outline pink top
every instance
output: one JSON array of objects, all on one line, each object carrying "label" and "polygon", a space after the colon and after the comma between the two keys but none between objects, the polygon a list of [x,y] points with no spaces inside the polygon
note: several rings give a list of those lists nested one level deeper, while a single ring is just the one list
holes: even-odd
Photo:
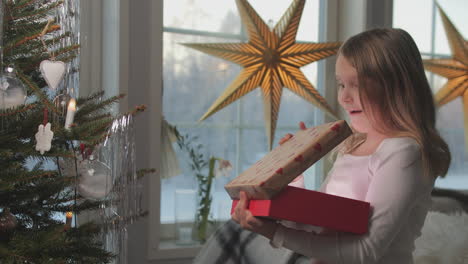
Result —
[{"label": "pink top", "polygon": [[[295,229],[315,230],[309,226],[287,223],[278,227],[271,242],[273,246],[283,246],[298,253],[330,263],[375,263],[382,264],[393,263],[408,264],[413,263],[412,256],[415,240],[419,235],[428,210],[431,204],[431,191],[435,181],[424,176],[422,170],[420,148],[414,139],[401,137],[403,138],[388,138],[384,140],[373,154],[368,156],[357,156],[346,154],[338,157],[326,180],[320,190],[327,193],[370,202],[372,209],[372,213],[369,220],[369,232],[364,235],[355,235],[344,233],[337,233],[332,236],[323,236],[310,232],[299,231]],[[303,185],[303,180],[299,178],[290,185],[298,186]]]}]

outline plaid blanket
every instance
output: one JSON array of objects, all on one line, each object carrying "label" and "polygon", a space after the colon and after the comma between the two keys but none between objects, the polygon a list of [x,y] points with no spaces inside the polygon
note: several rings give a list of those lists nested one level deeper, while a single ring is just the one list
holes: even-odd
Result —
[{"label": "plaid blanket", "polygon": [[300,264],[305,263],[309,264],[311,260],[284,248],[274,248],[269,244],[269,240],[262,236],[241,228],[238,224],[230,220],[222,226],[209,238],[193,262],[195,264]]}]

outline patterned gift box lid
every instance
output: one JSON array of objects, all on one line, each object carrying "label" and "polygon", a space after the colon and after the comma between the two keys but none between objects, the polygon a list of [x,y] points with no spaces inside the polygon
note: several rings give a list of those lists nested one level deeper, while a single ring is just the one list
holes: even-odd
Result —
[{"label": "patterned gift box lid", "polygon": [[250,199],[271,199],[299,175],[319,160],[345,139],[353,133],[347,123],[343,120],[336,121],[298,131],[293,137],[281,145],[276,147],[253,165],[224,186],[226,190],[232,199],[239,199],[239,193],[241,190],[246,191]]}]

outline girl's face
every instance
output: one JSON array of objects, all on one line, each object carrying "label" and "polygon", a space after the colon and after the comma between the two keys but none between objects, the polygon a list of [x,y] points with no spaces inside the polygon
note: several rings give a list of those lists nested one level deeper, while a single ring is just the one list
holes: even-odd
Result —
[{"label": "girl's face", "polygon": [[338,101],[349,116],[352,127],[358,132],[363,133],[367,133],[375,131],[369,119],[363,110],[359,95],[359,87],[357,71],[348,61],[343,55],[339,55],[336,64],[336,77],[338,85]]}]

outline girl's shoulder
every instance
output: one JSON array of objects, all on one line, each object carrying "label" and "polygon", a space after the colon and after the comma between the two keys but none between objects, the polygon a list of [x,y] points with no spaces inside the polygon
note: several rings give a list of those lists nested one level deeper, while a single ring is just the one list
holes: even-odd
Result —
[{"label": "girl's shoulder", "polygon": [[376,149],[376,153],[382,152],[395,151],[406,149],[410,150],[419,150],[420,148],[419,144],[417,142],[414,138],[408,137],[394,137],[390,138],[386,138],[381,142],[380,146]]},{"label": "girl's shoulder", "polygon": [[384,139],[374,153],[371,158],[371,164],[374,164],[374,166],[390,161],[395,161],[403,166],[411,164],[416,160],[421,159],[421,147],[415,139],[408,137],[395,137],[393,138],[388,138]]}]

